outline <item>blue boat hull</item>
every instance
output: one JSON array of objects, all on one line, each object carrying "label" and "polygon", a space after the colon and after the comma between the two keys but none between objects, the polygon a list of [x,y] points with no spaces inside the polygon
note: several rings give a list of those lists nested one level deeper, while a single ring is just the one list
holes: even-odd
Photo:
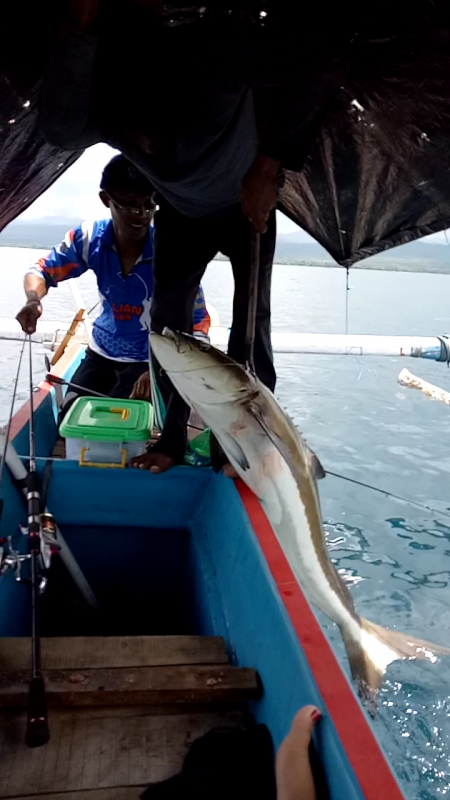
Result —
[{"label": "blue boat hull", "polygon": [[[213,473],[210,469],[178,467],[162,475],[130,470],[81,467],[74,461],[54,460],[46,502],[98,596],[107,597],[111,613],[122,614],[120,625],[130,628],[119,633],[163,634],[184,633],[223,637],[233,664],[255,668],[263,686],[262,698],[250,704],[254,719],[269,726],[276,748],[287,734],[296,711],[305,704],[315,704],[324,712],[314,736],[332,800],[399,798],[403,797],[357,699],[297,583],[255,496],[242,484]],[[8,575],[0,580],[0,636],[30,636],[29,594]],[[36,444],[41,471],[58,438],[54,417],[54,391],[45,383],[35,397]],[[22,496],[11,482],[7,495],[0,534],[9,535],[27,520]],[[15,419],[14,447],[21,456],[28,454],[28,409],[24,406]],[[58,368],[61,376],[69,380],[82,355],[72,348],[73,356],[64,356]],[[50,628],[52,614],[45,612]]]}]

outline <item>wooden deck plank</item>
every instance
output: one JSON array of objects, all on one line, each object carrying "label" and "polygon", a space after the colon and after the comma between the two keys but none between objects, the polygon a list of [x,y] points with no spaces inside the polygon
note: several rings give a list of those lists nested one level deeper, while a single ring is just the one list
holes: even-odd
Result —
[{"label": "wooden deck plank", "polygon": [[[78,706],[135,705],[224,702],[242,702],[259,697],[259,687],[256,673],[253,669],[233,667],[226,665],[191,665],[185,666],[68,670],[44,670],[47,701],[50,706]],[[28,671],[1,671],[0,676],[0,708],[25,707],[27,700],[30,675]]]},{"label": "wooden deck plank", "polygon": [[93,725],[87,711],[73,710],[70,715],[54,711],[50,717],[51,739],[44,748],[28,749],[23,741],[25,726],[25,714],[8,712],[0,712],[0,725],[16,732],[7,753],[1,752],[0,798],[20,798],[48,800],[127,800],[138,797],[143,788],[151,783],[163,780],[180,771],[186,753],[192,741],[215,727],[236,727],[242,724],[242,715],[219,713],[180,714],[176,716],[145,716],[124,718],[119,726],[116,718],[105,709],[103,719],[96,718]]},{"label": "wooden deck plank", "polygon": [[[174,665],[203,664],[228,664],[228,658],[224,641],[221,637],[181,636],[124,636],[120,637],[50,637],[41,639],[42,662],[45,669],[67,669],[144,667]],[[30,666],[31,658],[31,642],[29,638],[17,637],[13,638],[0,638],[0,671],[24,670]]]}]

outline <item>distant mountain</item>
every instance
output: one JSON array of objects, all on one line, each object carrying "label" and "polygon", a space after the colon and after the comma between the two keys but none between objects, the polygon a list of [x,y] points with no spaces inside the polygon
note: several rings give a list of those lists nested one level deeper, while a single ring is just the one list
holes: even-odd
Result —
[{"label": "distant mountain", "polygon": [[[420,240],[397,247],[378,255],[373,256],[355,265],[356,268],[416,272],[450,273],[450,249],[448,245]],[[79,224],[83,220],[76,218],[66,218],[62,216],[51,216],[40,219],[32,220],[14,220],[0,235],[0,246],[39,248],[51,248],[63,239],[67,231]],[[307,265],[311,266],[338,267],[336,263],[323,247],[313,240],[304,231],[278,235],[275,256],[275,264]]]},{"label": "distant mountain", "polygon": [[[409,243],[368,258],[356,264],[353,268],[417,272],[450,273],[450,249],[448,245],[420,240]],[[303,231],[299,234],[295,232],[290,234],[282,234],[278,236],[275,254],[275,263],[282,264],[294,264],[328,266],[338,266],[327,251],[315,241],[305,242]]]},{"label": "distant mountain", "polygon": [[0,235],[0,246],[35,248],[50,248],[62,241],[66,233],[71,229],[80,224],[83,220],[76,218],[69,218],[54,216],[41,219],[31,220],[17,220],[8,225]]},{"label": "distant mountain", "polygon": [[8,227],[10,228],[21,227],[30,225],[37,226],[56,226],[54,225],[68,226],[67,230],[81,223],[84,219],[80,218],[73,218],[62,215],[50,215],[41,218],[29,219],[23,219],[19,218],[13,221]]}]

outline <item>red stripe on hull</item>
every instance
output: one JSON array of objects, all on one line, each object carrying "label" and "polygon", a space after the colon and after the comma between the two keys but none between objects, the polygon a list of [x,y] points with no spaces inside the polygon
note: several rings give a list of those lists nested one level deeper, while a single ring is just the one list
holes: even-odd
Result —
[{"label": "red stripe on hull", "polygon": [[268,520],[257,498],[241,480],[236,480],[236,486],[293,626],[309,664],[317,685],[366,800],[405,800],[366,718],[325,636],[295,578]]}]

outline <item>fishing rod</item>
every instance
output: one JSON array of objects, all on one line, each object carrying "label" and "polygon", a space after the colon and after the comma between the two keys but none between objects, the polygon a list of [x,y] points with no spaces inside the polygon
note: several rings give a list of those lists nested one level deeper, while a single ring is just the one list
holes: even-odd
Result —
[{"label": "fishing rod", "polygon": [[64,379],[58,376],[48,373],[46,376],[45,380],[50,383],[65,386],[83,391],[87,394],[96,396],[98,397],[111,399],[110,396],[93,390],[83,386]]},{"label": "fishing rod", "polygon": [[7,450],[10,438],[11,427],[14,410],[19,377],[23,356],[27,339],[25,335],[22,345],[15,378],[13,382],[13,391],[8,422],[6,428],[3,453],[0,465],[0,520],[3,514],[4,503],[3,494],[3,482],[5,466],[7,458]]},{"label": "fishing rod", "polygon": [[38,747],[47,743],[50,737],[44,679],[42,675],[41,650],[39,623],[39,600],[41,581],[41,519],[40,508],[41,504],[40,485],[36,462],[33,397],[32,338],[29,334],[29,401],[30,405],[29,428],[29,463],[27,500],[28,508],[28,541],[31,560],[32,633],[32,675],[29,687],[27,714],[27,725],[25,741],[29,747]]}]

